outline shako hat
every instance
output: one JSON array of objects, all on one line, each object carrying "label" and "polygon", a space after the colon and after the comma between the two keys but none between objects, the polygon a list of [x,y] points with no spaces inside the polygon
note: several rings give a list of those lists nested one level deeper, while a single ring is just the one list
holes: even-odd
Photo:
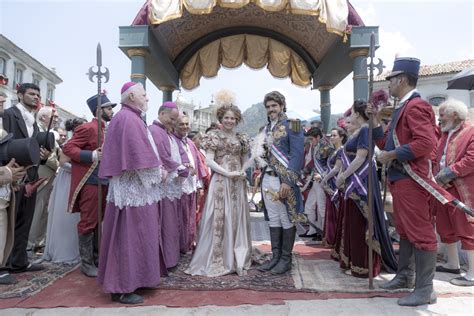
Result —
[{"label": "shako hat", "polygon": [[394,62],[393,68],[390,74],[386,76],[386,80],[390,80],[389,79],[404,73],[413,75],[418,78],[420,66],[420,60],[416,58],[410,57],[402,57],[400,58],[396,58]]}]

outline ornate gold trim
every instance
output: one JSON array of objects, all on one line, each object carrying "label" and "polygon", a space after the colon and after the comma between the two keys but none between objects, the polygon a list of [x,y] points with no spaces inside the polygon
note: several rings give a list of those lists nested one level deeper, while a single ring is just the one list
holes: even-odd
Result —
[{"label": "ornate gold trim", "polygon": [[361,48],[357,49],[351,50],[349,54],[350,58],[354,59],[354,58],[362,56],[363,57],[368,57],[369,51],[367,48]]},{"label": "ornate gold trim", "polygon": [[201,9],[196,9],[190,6],[187,1],[183,1],[183,3],[187,11],[192,14],[207,14],[211,13],[216,5],[216,0],[214,0],[209,7]]},{"label": "ornate gold trim", "polygon": [[148,50],[144,48],[131,48],[127,50],[127,54],[129,57],[130,58],[136,56],[146,57],[148,54]]},{"label": "ornate gold trim", "polygon": [[241,8],[249,4],[251,0],[248,0],[244,2],[238,3],[226,2],[222,2],[222,0],[219,0],[219,6],[225,8],[229,8],[236,9]]},{"label": "ornate gold trim", "polygon": [[332,87],[334,86],[328,85],[321,85],[316,88],[321,92],[324,91],[328,91],[334,88]]},{"label": "ornate gold trim", "polygon": [[162,86],[158,87],[160,91],[172,91],[177,90],[172,86]]},{"label": "ornate gold trim", "polygon": [[132,73],[130,76],[130,78],[146,79],[146,76],[144,74],[136,73]]},{"label": "ornate gold trim", "polygon": [[276,12],[281,11],[288,7],[288,1],[286,0],[281,0],[281,2],[279,6],[272,7],[267,5],[263,4],[261,0],[254,0],[255,4],[265,11]]}]

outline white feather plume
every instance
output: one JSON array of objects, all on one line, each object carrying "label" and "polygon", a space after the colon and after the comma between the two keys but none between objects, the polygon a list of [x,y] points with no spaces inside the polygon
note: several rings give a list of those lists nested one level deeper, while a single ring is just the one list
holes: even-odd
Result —
[{"label": "white feather plume", "polygon": [[235,93],[229,90],[223,89],[221,90],[220,90],[214,95],[216,104],[219,106],[225,105],[229,105],[231,104],[236,105],[236,98]]},{"label": "white feather plume", "polygon": [[265,148],[264,146],[267,139],[267,146],[268,144],[268,139],[264,129],[263,131],[256,136],[254,138],[251,145],[251,153],[250,158],[243,167],[242,170],[245,170],[254,165],[258,168],[262,168],[268,165],[264,157],[265,155]]}]

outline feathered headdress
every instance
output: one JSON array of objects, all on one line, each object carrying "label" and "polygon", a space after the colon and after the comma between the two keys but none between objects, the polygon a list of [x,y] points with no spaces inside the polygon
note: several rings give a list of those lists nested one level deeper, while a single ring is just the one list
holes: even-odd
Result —
[{"label": "feathered headdress", "polygon": [[215,94],[215,101],[218,106],[227,105],[232,105],[230,104],[236,105],[236,100],[235,93],[229,90],[224,89],[219,91]]},{"label": "feathered headdress", "polygon": [[389,100],[388,102],[389,97],[388,92],[382,89],[372,93],[370,100],[371,105],[372,104],[376,111],[380,110],[381,108],[387,106],[385,105],[390,105]]},{"label": "feathered headdress", "polygon": [[337,121],[337,126],[345,130],[346,128],[346,117],[340,117]]}]

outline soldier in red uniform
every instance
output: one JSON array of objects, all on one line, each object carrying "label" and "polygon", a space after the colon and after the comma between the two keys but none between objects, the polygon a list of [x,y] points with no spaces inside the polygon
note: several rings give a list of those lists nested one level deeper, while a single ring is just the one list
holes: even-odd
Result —
[{"label": "soldier in red uniform", "polygon": [[[100,148],[98,148],[98,134],[97,105],[98,97],[101,97],[102,119],[102,144],[106,122],[110,121],[113,115],[113,107],[117,104],[110,102],[106,95],[101,95],[96,95],[88,99],[87,103],[91,111],[95,116],[91,122],[85,123],[76,128],[74,135],[63,147],[64,154],[71,158],[72,169],[71,170],[71,186],[69,200],[69,211],[74,212],[80,212],[80,221],[78,224],[79,244],[79,248],[81,259],[81,270],[86,276],[93,277],[97,277],[97,269],[94,256],[95,231],[98,225],[98,187],[99,181],[98,175],[99,163],[102,153]],[[105,209],[105,199],[107,191],[107,181],[104,179],[99,179],[102,186],[102,195],[103,201],[102,205]]]},{"label": "soldier in red uniform", "polygon": [[389,90],[391,95],[399,100],[392,115],[392,120],[388,129],[385,134],[380,126],[374,129],[374,137],[379,148],[383,149],[378,158],[381,163],[388,164],[388,180],[393,199],[394,212],[397,231],[400,235],[400,256],[397,274],[394,279],[381,286],[386,289],[411,288],[415,285],[415,290],[408,295],[399,299],[398,304],[404,306],[414,306],[436,303],[436,297],[433,287],[433,278],[435,273],[437,242],[430,207],[431,195],[420,183],[431,183],[428,177],[430,173],[430,167],[429,163],[433,156],[437,141],[435,134],[436,125],[434,113],[430,104],[423,100],[416,91],[420,62],[417,58],[396,58],[392,71],[386,79],[390,81]]}]

